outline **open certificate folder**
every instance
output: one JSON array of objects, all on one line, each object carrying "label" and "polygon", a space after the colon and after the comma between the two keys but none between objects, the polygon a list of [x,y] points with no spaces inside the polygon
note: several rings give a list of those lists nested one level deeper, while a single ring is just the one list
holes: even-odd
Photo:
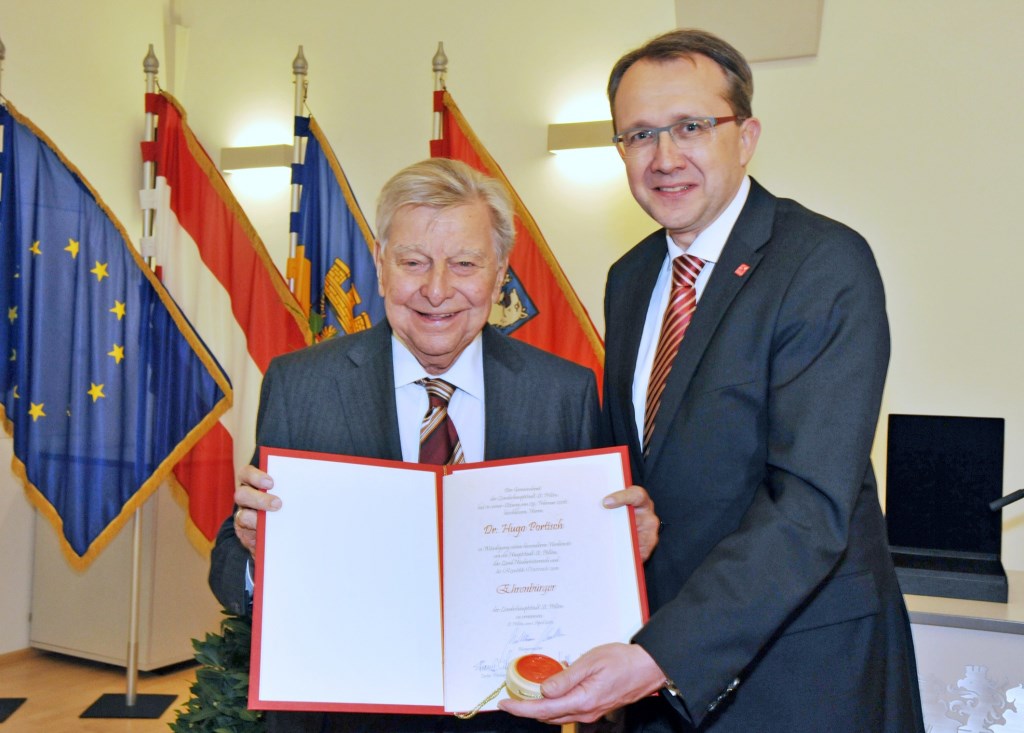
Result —
[{"label": "open certificate folder", "polygon": [[[279,511],[259,514],[249,706],[253,708],[413,713],[469,712],[503,683],[508,663],[522,654],[539,653],[570,662],[597,644],[629,640],[647,618],[647,606],[631,508],[605,509],[601,499],[629,484],[626,450],[620,448],[443,467],[264,448],[260,465],[272,476],[283,505]],[[502,694],[482,709],[494,711]]]}]

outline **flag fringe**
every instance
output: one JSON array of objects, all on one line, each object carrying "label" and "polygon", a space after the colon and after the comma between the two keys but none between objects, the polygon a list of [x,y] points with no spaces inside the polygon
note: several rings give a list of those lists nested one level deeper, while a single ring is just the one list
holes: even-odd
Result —
[{"label": "flag fringe", "polygon": [[[132,516],[172,472],[173,467],[220,418],[227,411],[229,399],[225,396],[203,420],[194,427],[123,506],[119,512],[89,546],[85,553],[79,557],[64,535],[62,518],[50,502],[29,479],[23,462],[14,454],[11,464],[13,472],[21,479],[30,503],[46,518],[56,531],[62,553],[73,568],[80,572],[86,570],[93,561],[113,540]],[[5,408],[0,404],[0,418],[7,434],[13,438],[13,424],[6,414]]]}]

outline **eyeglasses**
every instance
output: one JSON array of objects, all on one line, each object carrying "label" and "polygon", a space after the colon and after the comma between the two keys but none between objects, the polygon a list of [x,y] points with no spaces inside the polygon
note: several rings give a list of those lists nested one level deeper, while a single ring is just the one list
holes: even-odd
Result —
[{"label": "eyeglasses", "polygon": [[740,122],[743,118],[736,115],[717,117],[688,117],[663,127],[643,128],[635,128],[616,135],[612,138],[623,157],[632,157],[652,151],[656,148],[660,133],[667,132],[677,148],[684,150],[692,149],[701,145],[710,139],[716,126],[730,122]]}]

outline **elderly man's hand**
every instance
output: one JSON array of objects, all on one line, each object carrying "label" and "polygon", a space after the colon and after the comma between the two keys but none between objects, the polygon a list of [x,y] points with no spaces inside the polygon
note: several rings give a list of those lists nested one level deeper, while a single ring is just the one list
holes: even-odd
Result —
[{"label": "elderly man's hand", "polygon": [[573,722],[593,722],[612,711],[646,697],[664,685],[666,680],[665,674],[643,648],[634,644],[613,643],[596,647],[583,655],[566,669],[545,681],[542,686],[543,699],[524,701],[504,699],[499,702],[499,708],[514,715],[536,719],[551,724],[561,724]]},{"label": "elderly man's hand", "polygon": [[628,505],[633,507],[637,531],[641,560],[645,562],[650,556],[658,543],[658,536],[661,523],[655,512],[654,503],[644,488],[634,485],[608,495],[603,501],[606,508],[614,508]]},{"label": "elderly man's hand", "polygon": [[234,526],[235,534],[246,549],[254,556],[256,545],[257,511],[275,511],[281,507],[281,498],[266,492],[273,488],[273,480],[266,472],[247,464],[239,473],[238,479],[240,483],[235,492],[234,499],[237,509],[234,515]]}]

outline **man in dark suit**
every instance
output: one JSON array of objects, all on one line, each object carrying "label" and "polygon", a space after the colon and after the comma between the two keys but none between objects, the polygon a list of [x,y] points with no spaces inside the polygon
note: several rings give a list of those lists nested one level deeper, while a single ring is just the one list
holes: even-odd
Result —
[{"label": "man in dark suit", "polygon": [[[434,409],[422,380],[441,377],[455,389],[445,409],[457,432],[457,449],[440,462],[469,462],[589,449],[597,443],[599,409],[593,372],[501,334],[486,323],[492,305],[498,298],[515,235],[510,200],[501,184],[456,161],[436,159],[414,164],[395,175],[383,188],[377,212],[378,245],[375,255],[380,291],[385,301],[386,320],[367,331],[335,339],[274,359],[264,376],[257,422],[257,445],[407,461],[420,461],[420,428],[426,414]],[[272,489],[272,477],[251,466],[243,470],[235,499],[240,509],[221,527],[212,556],[210,586],[223,605],[236,614],[247,612],[252,588],[252,568],[257,511],[279,509],[280,499],[257,489]],[[410,732],[551,730],[546,726],[498,712],[465,721],[447,717],[304,713],[267,713],[270,731],[365,731]],[[606,507],[635,506],[642,556],[647,557],[656,542],[658,521],[645,490],[631,486],[606,498]],[[387,507],[382,505],[380,518],[366,517],[386,525]],[[323,583],[331,583],[331,567],[323,567]],[[381,542],[401,542],[383,533]],[[397,685],[403,670],[395,669]]]},{"label": "man in dark suit", "polygon": [[[634,479],[648,489],[664,525],[646,574],[652,617],[631,643],[597,647],[544,685],[544,702],[502,703],[503,710],[554,722],[592,719],[625,704],[627,729],[649,731],[900,733],[923,731],[910,626],[890,558],[870,458],[889,354],[889,337],[881,279],[867,244],[855,231],[768,192],[745,174],[761,129],[751,112],[752,78],[748,64],[734,48],[707,32],[680,30],[663,35],[623,57],[612,71],[609,89],[618,146],[634,198],[663,228],[646,238],[611,267],[607,283],[604,418],[611,442],[629,445]],[[674,356],[661,353],[668,333],[682,339]]]}]

